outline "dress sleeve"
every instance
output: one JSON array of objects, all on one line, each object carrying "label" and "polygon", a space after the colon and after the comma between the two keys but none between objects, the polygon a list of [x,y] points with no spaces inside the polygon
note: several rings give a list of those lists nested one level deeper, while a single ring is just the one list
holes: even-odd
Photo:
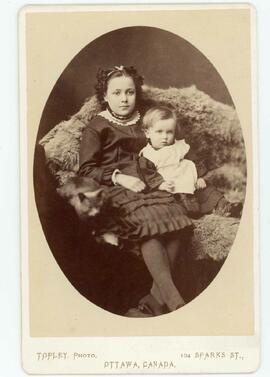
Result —
[{"label": "dress sleeve", "polygon": [[151,161],[146,158],[141,156],[138,160],[139,172],[139,174],[143,181],[144,181],[148,188],[152,190],[157,189],[164,180],[162,176],[158,173],[155,166]]},{"label": "dress sleeve", "polygon": [[81,146],[80,144],[79,161],[80,165],[78,174],[81,176],[87,176],[92,178],[101,184],[108,185],[113,185],[112,179],[112,175],[115,168],[111,167],[105,167],[107,168],[101,166],[102,153],[102,149],[101,138],[99,132],[92,127],[87,126],[82,135]]}]

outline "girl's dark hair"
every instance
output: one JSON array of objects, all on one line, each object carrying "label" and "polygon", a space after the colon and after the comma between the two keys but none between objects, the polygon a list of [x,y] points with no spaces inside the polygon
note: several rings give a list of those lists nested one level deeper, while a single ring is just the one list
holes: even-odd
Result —
[{"label": "girl's dark hair", "polygon": [[125,66],[116,66],[112,68],[104,70],[100,68],[98,71],[96,76],[97,82],[95,86],[95,90],[97,98],[102,106],[103,110],[106,106],[106,102],[104,101],[104,97],[106,94],[109,80],[113,78],[118,77],[124,76],[132,78],[134,82],[136,90],[136,103],[137,105],[141,102],[142,94],[143,76],[139,75],[136,69],[132,66],[129,67]]}]

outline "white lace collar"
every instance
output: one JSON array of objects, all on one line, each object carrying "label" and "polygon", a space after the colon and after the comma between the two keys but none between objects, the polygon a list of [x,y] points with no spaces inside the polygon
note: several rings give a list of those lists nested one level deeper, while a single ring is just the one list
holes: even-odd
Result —
[{"label": "white lace collar", "polygon": [[139,121],[140,117],[140,113],[137,111],[129,118],[126,120],[121,120],[114,117],[108,110],[105,110],[101,112],[97,115],[101,116],[107,120],[121,126],[128,126],[136,124]]}]

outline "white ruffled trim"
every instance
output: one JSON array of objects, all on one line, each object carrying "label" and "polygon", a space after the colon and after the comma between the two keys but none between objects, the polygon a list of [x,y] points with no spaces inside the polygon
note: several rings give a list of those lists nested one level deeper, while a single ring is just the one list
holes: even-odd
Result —
[{"label": "white ruffled trim", "polygon": [[130,118],[126,121],[122,121],[114,117],[113,116],[108,110],[104,110],[98,114],[110,122],[116,123],[117,125],[124,126],[128,126],[136,124],[139,121],[140,117],[140,113],[137,111],[133,114],[131,118]]},{"label": "white ruffled trim", "polygon": [[147,144],[139,153],[140,156],[144,156],[149,159],[153,162],[155,162],[156,158],[158,158],[166,153],[169,154],[173,151],[176,151],[178,155],[179,160],[184,158],[184,157],[188,152],[190,148],[190,145],[185,142],[185,138],[180,140],[175,140],[174,144],[166,146],[163,147],[157,150],[152,147],[150,143]]}]

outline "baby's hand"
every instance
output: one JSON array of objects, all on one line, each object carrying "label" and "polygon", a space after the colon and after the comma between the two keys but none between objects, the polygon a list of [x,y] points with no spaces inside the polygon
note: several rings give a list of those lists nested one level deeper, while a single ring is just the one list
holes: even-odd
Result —
[{"label": "baby's hand", "polygon": [[174,190],[174,183],[169,181],[165,181],[161,183],[159,187],[159,190],[167,191],[169,192],[173,192]]},{"label": "baby's hand", "polygon": [[202,189],[206,187],[206,183],[204,179],[202,178],[198,178],[198,179],[195,185],[196,187],[196,189]]}]

